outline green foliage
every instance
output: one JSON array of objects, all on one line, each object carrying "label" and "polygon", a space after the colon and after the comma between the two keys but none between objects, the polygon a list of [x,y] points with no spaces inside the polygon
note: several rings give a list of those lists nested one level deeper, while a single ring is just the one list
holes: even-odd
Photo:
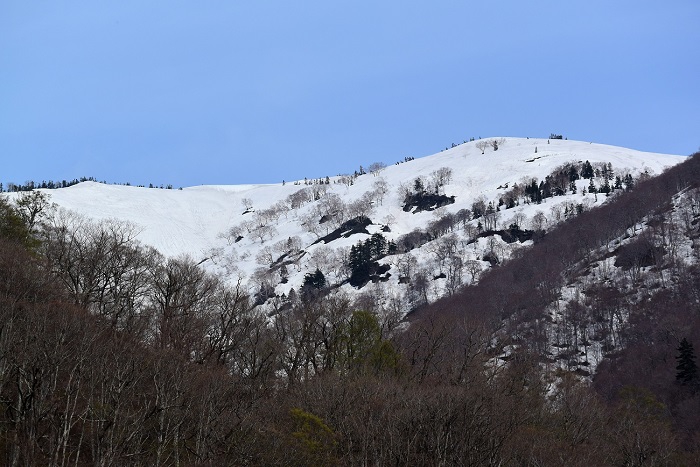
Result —
[{"label": "green foliage", "polygon": [[334,451],[337,445],[336,436],[332,429],[319,417],[313,414],[298,408],[291,408],[290,413],[292,424],[291,442],[293,451],[293,462],[299,465],[319,466],[326,465],[331,465],[337,462],[334,455]]},{"label": "green foliage", "polygon": [[620,408],[639,417],[651,420],[655,420],[662,421],[666,419],[667,409],[665,405],[657,399],[652,392],[645,388],[626,386],[620,390]]},{"label": "green foliage", "polygon": [[374,373],[377,374],[387,372],[397,374],[401,373],[400,355],[394,346],[391,341],[382,339],[375,346],[368,362]]},{"label": "green foliage", "polygon": [[381,328],[376,314],[366,311],[355,311],[349,321],[343,337],[344,345],[344,359],[347,367],[354,371],[365,372],[369,371],[376,374],[386,371],[395,372],[399,369],[400,357],[391,342],[382,338]]},{"label": "green foliage", "polygon": [[31,234],[29,226],[20,214],[20,212],[3,198],[0,198],[0,238],[13,242],[21,243],[27,250],[32,250],[38,246],[38,241]]}]

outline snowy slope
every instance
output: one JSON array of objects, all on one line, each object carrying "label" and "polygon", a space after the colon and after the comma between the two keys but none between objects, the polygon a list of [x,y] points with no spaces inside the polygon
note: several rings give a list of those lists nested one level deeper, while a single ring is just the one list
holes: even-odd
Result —
[{"label": "snowy slope", "polygon": [[[227,262],[229,275],[251,277],[256,270],[265,269],[255,259],[261,249],[295,236],[299,237],[306,252],[286,284],[275,283],[279,294],[301,284],[304,273],[314,270],[313,254],[317,249],[336,250],[347,247],[368,236],[359,235],[337,240],[328,245],[311,245],[318,237],[304,230],[301,221],[313,211],[315,202],[311,202],[296,210],[290,210],[273,222],[277,233],[268,238],[256,239],[247,234],[238,244],[227,241],[221,234],[253,217],[255,212],[245,213],[244,198],[252,201],[253,211],[262,211],[279,202],[285,202],[288,196],[305,187],[304,182],[268,185],[202,186],[174,190],[154,189],[85,182],[65,189],[47,190],[52,202],[63,208],[73,210],[95,219],[114,218],[134,223],[140,232],[138,238],[142,243],[153,246],[167,256],[187,254],[197,261],[214,257],[215,261],[206,262],[212,270],[224,271],[220,265]],[[434,212],[409,213],[402,210],[402,199],[398,189],[401,184],[411,184],[417,176],[429,178],[431,173],[443,167],[451,168],[453,174],[450,183],[443,188],[446,195],[455,197],[456,203],[441,209],[453,213],[463,208],[469,208],[479,195],[495,202],[506,186],[533,177],[541,180],[555,168],[565,163],[583,161],[611,163],[617,174],[629,172],[635,175],[645,171],[656,175],[667,167],[683,161],[685,157],[641,152],[629,149],[577,141],[515,138],[506,138],[496,152],[489,146],[483,155],[476,142],[466,143],[433,155],[386,167],[378,176],[368,174],[358,177],[352,186],[340,183],[338,177],[331,177],[326,193],[336,193],[347,203],[358,199],[372,189],[379,177],[387,182],[389,190],[382,202],[376,204],[370,217],[376,225],[370,226],[369,233],[377,232],[391,218],[391,232],[384,235],[390,240],[417,228],[423,228],[436,217]],[[578,204],[584,197],[579,189],[578,194],[548,199],[541,205],[525,205],[502,212],[499,224],[508,225],[510,217],[517,211],[528,217],[540,210],[548,215],[551,205],[574,198]],[[331,271],[323,271],[332,282],[340,282],[339,275]],[[426,251],[413,251],[421,264],[427,260]],[[481,259],[478,242],[472,246],[474,259]],[[587,195],[587,203],[594,204],[597,197]],[[579,180],[578,184],[581,188],[587,185],[587,181]],[[326,174],[308,174],[314,177],[325,177]],[[398,287],[395,273],[391,283]],[[597,202],[603,202],[604,197],[598,197]]]}]

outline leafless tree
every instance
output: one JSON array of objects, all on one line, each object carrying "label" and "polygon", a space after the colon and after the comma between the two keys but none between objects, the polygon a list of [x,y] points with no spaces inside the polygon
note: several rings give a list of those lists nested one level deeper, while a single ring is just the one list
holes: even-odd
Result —
[{"label": "leafless tree", "polygon": [[346,206],[340,196],[334,193],[329,193],[317,202],[314,208],[315,213],[319,219],[324,219],[324,223],[327,231],[337,228],[341,223],[345,221],[347,210]]},{"label": "leafless tree", "polygon": [[484,221],[484,229],[488,231],[491,230],[496,230],[498,225],[498,221],[500,218],[500,212],[492,208],[491,209],[487,209],[483,217]]},{"label": "leafless tree", "polygon": [[514,214],[511,220],[511,224],[512,223],[519,227],[518,228],[522,229],[525,227],[526,223],[527,216],[524,214],[522,210],[517,210]]},{"label": "leafless tree", "polygon": [[244,229],[243,225],[234,225],[224,232],[220,233],[217,238],[222,238],[227,241],[228,245],[232,245],[238,241],[243,237]]},{"label": "leafless tree", "polygon": [[397,257],[397,266],[400,277],[411,278],[411,277],[418,266],[418,262],[415,256],[411,253],[407,253]]},{"label": "leafless tree", "polygon": [[547,224],[547,220],[543,211],[537,211],[533,217],[531,221],[531,228],[534,230],[543,230]]},{"label": "leafless tree", "polygon": [[482,264],[480,261],[472,260],[467,260],[464,264],[466,271],[470,274],[471,280],[471,284],[475,283],[477,277],[482,270]]},{"label": "leafless tree", "polygon": [[382,222],[385,226],[390,227],[395,224],[396,220],[395,216],[394,216],[391,214],[387,214],[383,219],[382,217]]},{"label": "leafless tree", "polygon": [[325,245],[318,245],[312,252],[309,260],[312,270],[317,269],[323,272],[328,272],[330,264],[333,259],[333,253],[331,248]]},{"label": "leafless tree", "polygon": [[189,358],[193,355],[202,353],[208,326],[212,317],[209,310],[218,286],[218,280],[213,276],[204,272],[191,258],[181,257],[167,260],[151,271],[152,283],[150,300],[154,318],[154,330],[153,342],[160,348],[172,349],[185,357]]},{"label": "leafless tree", "polygon": [[244,207],[245,211],[251,211],[253,208],[253,201],[249,198],[246,197],[241,199],[241,202]]},{"label": "leafless tree", "polygon": [[264,242],[267,237],[272,238],[277,235],[277,230],[274,226],[270,225],[257,225],[251,233],[257,238],[259,239],[261,243],[265,243]]},{"label": "leafless tree", "polygon": [[461,256],[452,254],[447,260],[446,273],[446,289],[450,295],[454,294],[460,288],[463,283],[462,274],[464,267],[464,263]]},{"label": "leafless tree", "polygon": [[485,153],[485,149],[489,147],[490,146],[490,142],[486,140],[478,140],[475,145],[481,152],[483,154]]},{"label": "leafless tree", "polygon": [[360,198],[347,204],[348,218],[354,218],[362,216],[370,218],[375,209],[371,193],[364,193]]},{"label": "leafless tree", "polygon": [[289,195],[286,199],[286,201],[290,208],[296,211],[305,204],[313,199],[311,192],[308,188],[303,188]]},{"label": "leafless tree", "polygon": [[442,167],[431,173],[432,180],[435,187],[440,188],[450,183],[453,175],[452,169],[448,167]]},{"label": "leafless tree", "polygon": [[447,259],[456,254],[458,242],[458,237],[454,234],[450,234],[439,238],[429,243],[425,247],[426,250],[435,256],[436,264],[440,272],[442,273]]},{"label": "leafless tree", "polygon": [[300,222],[304,230],[312,234],[319,239],[324,232],[324,226],[319,223],[319,219],[314,213],[308,213],[300,217]]},{"label": "leafless tree", "polygon": [[273,248],[269,246],[264,246],[266,247],[261,248],[256,256],[256,262],[262,266],[270,266],[274,261],[274,252]]},{"label": "leafless tree", "polygon": [[378,177],[381,172],[386,168],[386,164],[382,162],[375,162],[371,164],[370,164],[368,168],[369,171],[373,176]]},{"label": "leafless tree", "polygon": [[389,190],[389,186],[387,181],[381,177],[374,181],[373,185],[374,191],[376,194],[376,198],[379,204],[382,205],[384,197],[385,197]]},{"label": "leafless tree", "polygon": [[398,198],[400,203],[403,203],[407,196],[408,196],[413,193],[413,188],[411,184],[402,182],[398,185],[397,191],[398,193]]}]

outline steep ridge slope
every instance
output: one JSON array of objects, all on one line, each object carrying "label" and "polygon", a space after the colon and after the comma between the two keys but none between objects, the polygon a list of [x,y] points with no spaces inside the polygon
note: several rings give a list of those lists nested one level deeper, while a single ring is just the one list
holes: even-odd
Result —
[{"label": "steep ridge slope", "polygon": [[[500,351],[508,352],[509,347],[530,349],[546,361],[588,375],[605,357],[620,351],[634,340],[631,325],[649,331],[650,320],[661,308],[669,318],[666,302],[677,302],[684,295],[688,301],[674,313],[698,312],[697,290],[689,295],[700,276],[696,268],[700,262],[700,152],[660,175],[640,183],[633,191],[620,194],[610,202],[583,213],[549,232],[531,248],[523,251],[502,267],[490,269],[479,282],[410,315],[415,323],[440,315],[460,320],[467,318],[489,324],[502,338]],[[675,335],[663,344],[671,350],[684,335],[698,335],[696,318],[670,325],[661,331]],[[649,303],[654,303],[658,310],[650,310]],[[656,316],[657,323],[664,320]]]}]

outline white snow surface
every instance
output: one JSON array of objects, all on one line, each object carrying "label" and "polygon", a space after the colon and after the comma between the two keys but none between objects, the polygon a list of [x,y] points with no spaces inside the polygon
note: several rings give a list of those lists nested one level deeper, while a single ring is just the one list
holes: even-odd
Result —
[{"label": "white snow surface", "polygon": [[[280,201],[284,202],[289,195],[305,187],[303,181],[299,184],[289,181],[283,186],[281,182],[276,184],[221,186],[200,186],[169,190],[86,182],[64,189],[46,190],[52,202],[62,208],[72,210],[94,219],[117,219],[135,224],[139,232],[137,237],[140,242],[154,247],[166,256],[190,255],[197,262],[211,257],[213,251],[235,263],[236,274],[249,276],[262,266],[254,260],[260,249],[293,236],[299,236],[309,255],[304,256],[306,262],[322,244],[310,246],[317,238],[302,229],[300,218],[313,209],[314,203],[308,203],[296,212],[292,210],[275,223],[276,235],[262,242],[249,236],[232,245],[219,235],[234,226],[252,218],[253,213],[244,214],[243,198],[252,200],[253,210],[261,211]],[[535,177],[540,181],[557,167],[569,162],[589,161],[611,163],[616,174],[630,172],[634,175],[647,171],[652,175],[683,161],[686,157],[643,152],[624,148],[578,141],[525,138],[506,138],[497,151],[487,147],[484,154],[476,146],[477,141],[462,144],[436,154],[388,166],[377,176],[368,173],[357,178],[352,186],[336,183],[339,177],[331,177],[327,192],[338,194],[346,203],[355,200],[373,189],[373,185],[380,176],[389,184],[389,191],[381,204],[376,206],[371,218],[375,224],[368,229],[370,233],[377,232],[389,215],[395,219],[386,237],[391,241],[416,228],[423,228],[436,217],[434,212],[409,213],[403,211],[398,189],[400,184],[411,184],[418,175],[430,178],[431,173],[443,167],[449,167],[453,173],[450,183],[444,187],[444,194],[456,197],[456,202],[442,209],[453,213],[463,208],[470,208],[475,199],[482,195],[489,201],[497,202],[499,195],[507,191],[503,186]],[[588,180],[578,180],[579,193],[550,199],[540,205],[522,204],[516,208],[502,211],[499,225],[508,225],[508,220],[517,210],[530,217],[538,210],[547,213],[552,205],[573,199],[578,203],[582,202],[582,188],[588,184]],[[304,272],[313,271],[309,262],[292,275],[286,287],[279,286],[278,293],[300,285]],[[355,235],[346,239],[342,238],[329,244],[330,248],[347,247],[368,236]],[[426,253],[413,251],[420,263]],[[325,178],[326,174],[310,174],[311,178]],[[222,269],[209,262],[204,262],[214,269]],[[594,203],[592,195],[588,195],[589,203]]]}]

